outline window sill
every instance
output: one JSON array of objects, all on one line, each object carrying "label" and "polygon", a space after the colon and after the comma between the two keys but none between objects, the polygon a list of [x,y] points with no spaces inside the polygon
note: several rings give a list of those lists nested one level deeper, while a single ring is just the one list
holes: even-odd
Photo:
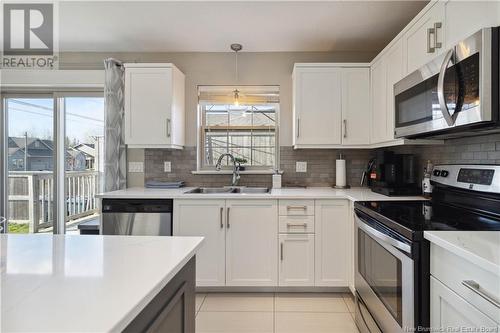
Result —
[{"label": "window sill", "polygon": [[[232,170],[223,170],[219,171],[213,170],[197,170],[191,172],[192,174],[205,175],[224,175],[233,174]],[[275,172],[271,169],[268,170],[251,170],[239,171],[240,175],[249,175],[253,174],[258,175],[271,175]],[[283,172],[281,169],[279,172],[281,175]]]}]

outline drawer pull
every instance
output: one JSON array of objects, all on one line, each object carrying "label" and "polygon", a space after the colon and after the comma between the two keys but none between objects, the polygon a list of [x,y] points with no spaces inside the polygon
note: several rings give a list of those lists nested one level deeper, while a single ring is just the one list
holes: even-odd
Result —
[{"label": "drawer pull", "polygon": [[305,227],[303,228],[307,227],[307,223],[287,223],[287,227]]},{"label": "drawer pull", "polygon": [[462,281],[462,285],[463,285],[486,300],[495,306],[495,307],[500,308],[500,302],[493,297],[489,295],[484,291],[481,289],[479,283],[476,282],[472,280],[466,280]]},{"label": "drawer pull", "polygon": [[305,206],[287,206],[287,210],[302,210],[306,211],[307,210],[307,206],[303,205]]}]

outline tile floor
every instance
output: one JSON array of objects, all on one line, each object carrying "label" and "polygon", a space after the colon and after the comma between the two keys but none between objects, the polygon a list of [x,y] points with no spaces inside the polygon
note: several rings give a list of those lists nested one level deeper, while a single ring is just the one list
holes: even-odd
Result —
[{"label": "tile floor", "polygon": [[196,333],[214,332],[229,333],[323,333],[341,333],[358,332],[353,319],[354,304],[351,294],[333,293],[248,293],[210,293],[196,295]]}]

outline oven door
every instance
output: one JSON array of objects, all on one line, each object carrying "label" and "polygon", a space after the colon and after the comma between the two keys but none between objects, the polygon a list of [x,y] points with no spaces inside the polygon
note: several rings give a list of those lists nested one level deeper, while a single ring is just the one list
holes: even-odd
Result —
[{"label": "oven door", "polygon": [[355,287],[365,309],[363,316],[356,315],[356,323],[363,331],[374,332],[366,327],[367,315],[369,313],[382,332],[405,332],[415,327],[414,274],[414,263],[411,257],[411,246],[407,243],[390,236],[384,228],[377,228],[372,221],[369,222],[362,217],[356,216],[357,233],[356,256],[356,266]]},{"label": "oven door", "polygon": [[492,29],[484,29],[459,43],[423,67],[409,75],[394,86],[395,119],[395,137],[414,137],[434,135],[441,131],[461,126],[473,125],[485,122],[493,121],[491,103],[491,51]]}]

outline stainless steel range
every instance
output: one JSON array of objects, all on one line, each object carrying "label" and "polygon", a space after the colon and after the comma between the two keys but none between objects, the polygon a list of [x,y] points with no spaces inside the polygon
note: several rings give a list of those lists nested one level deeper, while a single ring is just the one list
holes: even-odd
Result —
[{"label": "stainless steel range", "polygon": [[361,332],[407,332],[429,327],[429,243],[423,237],[424,230],[500,230],[500,165],[440,165],[435,167],[431,180],[434,187],[432,201],[376,201],[355,203],[356,223],[356,263],[355,286],[357,291],[355,320]]}]

